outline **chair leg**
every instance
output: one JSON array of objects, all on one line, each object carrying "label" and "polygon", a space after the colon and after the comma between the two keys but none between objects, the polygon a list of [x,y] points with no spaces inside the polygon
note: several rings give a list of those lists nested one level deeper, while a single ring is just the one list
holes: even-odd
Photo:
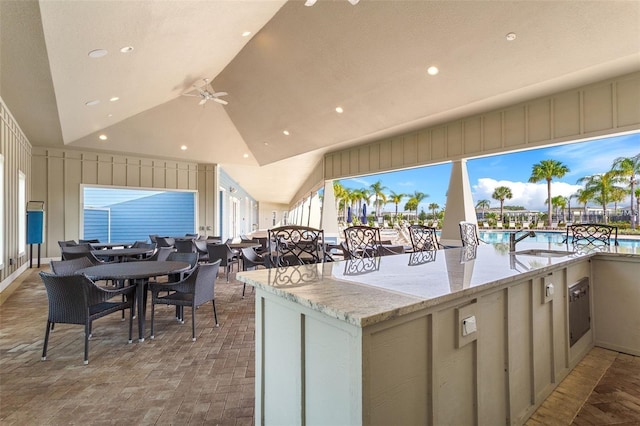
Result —
[{"label": "chair leg", "polygon": [[47,321],[46,331],[45,336],[43,350],[42,356],[41,360],[46,360],[46,355],[48,343],[49,336],[50,334],[50,330],[54,328],[53,327],[54,323],[50,322],[52,321]]},{"label": "chair leg", "polygon": [[[133,317],[134,311],[133,313],[133,308],[135,305],[135,300],[133,300],[129,310],[130,310],[129,327],[128,343],[132,343],[133,319]],[[124,310],[123,308],[123,312],[124,314]]]},{"label": "chair leg", "polygon": [[244,283],[243,286],[242,298],[244,298],[245,297],[246,283]]},{"label": "chair leg", "polygon": [[195,305],[192,305],[192,341],[196,342],[196,338],[195,319],[195,315],[196,309]]},{"label": "chair leg", "polygon": [[88,320],[85,325],[85,339],[84,360],[84,365],[88,364],[89,339],[91,327],[91,322],[92,321]]},{"label": "chair leg", "polygon": [[216,327],[220,327],[219,326],[216,309],[215,303],[215,299],[212,300],[213,309],[215,324]]},{"label": "chair leg", "polygon": [[150,335],[150,339],[154,340],[154,325],[155,309],[155,305],[154,300],[155,296],[152,294],[151,314],[151,318]]}]

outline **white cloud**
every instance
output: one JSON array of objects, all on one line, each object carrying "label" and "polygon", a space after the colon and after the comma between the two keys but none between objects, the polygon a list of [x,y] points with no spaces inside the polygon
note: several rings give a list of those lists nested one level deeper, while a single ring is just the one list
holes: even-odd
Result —
[{"label": "white cloud", "polygon": [[[546,211],[547,187],[546,181],[539,183],[517,182],[502,180],[498,181],[490,178],[479,178],[477,184],[472,185],[472,192],[473,198],[476,203],[480,200],[485,199],[489,200],[492,207],[499,207],[499,202],[491,197],[496,187],[505,186],[511,189],[513,196],[510,200],[505,200],[505,205],[513,205],[522,206],[528,209],[535,210]],[[581,187],[580,185],[574,185],[562,182],[551,182],[551,193],[552,197],[561,196],[567,197],[576,193]]]}]

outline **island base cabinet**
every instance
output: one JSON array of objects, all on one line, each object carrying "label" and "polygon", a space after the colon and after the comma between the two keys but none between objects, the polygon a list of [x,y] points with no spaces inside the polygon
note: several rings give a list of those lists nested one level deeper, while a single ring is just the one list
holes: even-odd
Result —
[{"label": "island base cabinet", "polygon": [[256,424],[286,425],[488,425],[523,424],[526,420],[569,372],[575,360],[583,356],[592,344],[589,335],[582,339],[580,353],[570,351],[568,340],[567,283],[589,274],[587,261],[523,280],[474,292],[471,296],[442,302],[406,313],[390,313],[385,319],[363,327],[348,318],[340,318],[340,313],[311,308],[257,287],[256,294]]},{"label": "island base cabinet", "polygon": [[604,256],[592,260],[593,278],[593,323],[595,331],[595,344],[600,347],[630,354],[640,357],[640,262],[632,258],[620,258],[614,259]]}]

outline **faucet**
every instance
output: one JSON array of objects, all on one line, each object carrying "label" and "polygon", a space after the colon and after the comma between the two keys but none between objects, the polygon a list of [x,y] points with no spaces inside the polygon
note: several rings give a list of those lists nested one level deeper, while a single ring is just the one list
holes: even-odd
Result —
[{"label": "faucet", "polygon": [[535,232],[533,231],[528,231],[523,235],[517,238],[516,239],[516,235],[520,232],[524,230],[522,229],[520,230],[515,231],[512,233],[510,233],[509,238],[509,251],[511,252],[515,252],[516,248],[516,243],[517,243],[524,239],[528,237],[535,237]]}]

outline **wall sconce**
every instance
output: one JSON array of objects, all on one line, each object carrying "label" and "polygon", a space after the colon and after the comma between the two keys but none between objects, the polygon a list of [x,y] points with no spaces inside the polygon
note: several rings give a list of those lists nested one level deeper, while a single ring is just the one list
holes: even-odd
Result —
[{"label": "wall sconce", "polygon": [[237,192],[237,188],[236,188],[232,186],[231,185],[229,189],[231,193],[235,193]]}]

